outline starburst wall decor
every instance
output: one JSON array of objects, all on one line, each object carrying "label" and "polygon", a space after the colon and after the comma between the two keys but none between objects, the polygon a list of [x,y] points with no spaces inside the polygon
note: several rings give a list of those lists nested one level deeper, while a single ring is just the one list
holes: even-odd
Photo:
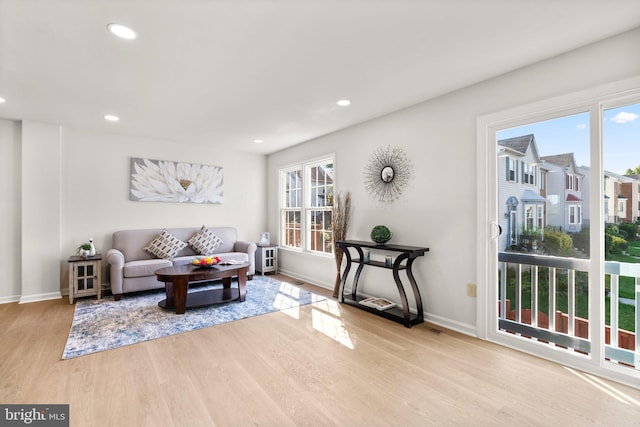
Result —
[{"label": "starburst wall decor", "polygon": [[387,203],[391,203],[398,200],[401,196],[407,185],[412,174],[412,164],[402,149],[398,147],[386,146],[388,147],[379,147],[371,156],[364,172],[365,178],[365,186],[370,195],[380,202]]}]

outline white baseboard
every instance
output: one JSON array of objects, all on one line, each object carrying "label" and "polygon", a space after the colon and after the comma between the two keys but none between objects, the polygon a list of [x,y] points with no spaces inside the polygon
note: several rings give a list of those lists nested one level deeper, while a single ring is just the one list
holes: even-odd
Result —
[{"label": "white baseboard", "polygon": [[0,297],[0,304],[3,304],[17,302],[20,300],[20,295],[16,295],[12,296]]},{"label": "white baseboard", "polygon": [[55,292],[40,294],[36,294],[24,296],[20,296],[19,302],[20,304],[27,303],[42,301],[56,299],[61,299],[62,295],[60,291]]},{"label": "white baseboard", "polygon": [[425,312],[424,317],[425,321],[460,333],[474,337],[478,337],[475,325],[463,323],[456,321],[440,316]]},{"label": "white baseboard", "polygon": [[278,272],[279,273],[305,282],[325,289],[333,290],[333,283],[329,283],[319,282],[314,278],[301,275],[294,273],[281,269],[279,269]]}]

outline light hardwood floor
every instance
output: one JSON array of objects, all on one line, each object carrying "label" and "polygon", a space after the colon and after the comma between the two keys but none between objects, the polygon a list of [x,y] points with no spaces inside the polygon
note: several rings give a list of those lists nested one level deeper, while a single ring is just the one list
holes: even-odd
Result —
[{"label": "light hardwood floor", "polygon": [[[640,424],[640,390],[598,379],[531,356],[447,330],[438,331],[426,323],[410,329],[348,306],[341,306],[331,300],[212,327],[69,360],[60,360],[73,316],[73,308],[66,299],[19,305],[15,303],[0,305],[0,403],[42,404],[69,403],[71,426],[436,426],[634,426]],[[328,291],[309,285],[301,286],[327,296]]]}]

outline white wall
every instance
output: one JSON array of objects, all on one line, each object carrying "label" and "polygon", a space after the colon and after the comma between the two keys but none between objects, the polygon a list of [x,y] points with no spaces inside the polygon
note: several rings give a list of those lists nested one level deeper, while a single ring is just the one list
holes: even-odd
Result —
[{"label": "white wall", "polygon": [[[194,226],[232,226],[237,228],[239,240],[257,241],[266,224],[264,209],[266,198],[264,182],[266,159],[264,155],[253,155],[230,150],[213,150],[207,147],[117,135],[93,133],[66,128],[63,133],[63,171],[62,222],[63,236],[61,245],[63,254],[71,255],[80,243],[92,237],[98,251],[104,254],[111,246],[111,236],[114,231],[125,229]],[[168,203],[160,202],[138,202],[129,200],[130,180],[130,157],[177,161],[218,166],[223,167],[224,179],[224,202],[220,204]],[[62,265],[63,281],[66,267]]]},{"label": "white wall", "polygon": [[[0,194],[6,200],[13,200],[8,210],[2,213],[2,232],[8,239],[1,239],[3,280],[0,284],[0,302],[38,300],[66,293],[68,282],[67,258],[74,254],[78,245],[92,237],[99,252],[104,254],[111,246],[111,234],[122,229],[191,226],[235,226],[240,239],[257,241],[260,233],[266,229],[266,186],[264,180],[266,172],[266,157],[229,150],[213,150],[207,147],[127,136],[99,133],[29,122],[20,122],[0,121],[0,178],[4,178],[0,188]],[[179,203],[134,202],[129,200],[131,156],[220,166],[224,168],[224,203],[220,205]],[[47,262],[31,262],[31,258],[43,259]],[[18,162],[21,152],[28,156]],[[106,262],[102,272],[107,273]]]},{"label": "white wall", "polygon": [[[271,155],[268,160],[269,203],[268,210],[270,231],[277,236],[278,222],[278,167],[331,152],[336,154],[336,191],[352,191],[353,223],[347,238],[369,240],[369,231],[375,224],[387,224],[394,233],[393,243],[430,247],[431,251],[414,263],[414,273],[421,289],[426,319],[471,334],[476,334],[476,299],[467,296],[467,283],[476,283],[476,125],[478,116],[630,77],[640,75],[640,56],[635,54],[640,40],[640,28],[617,37],[603,41],[409,108]],[[378,146],[401,146],[413,161],[414,179],[404,199],[392,206],[382,206],[370,198],[364,188],[363,171],[370,155]],[[332,288],[335,274],[334,260],[280,250],[281,271]],[[361,279],[364,292],[398,299],[389,270],[368,269]],[[358,99],[354,99],[351,108],[357,108]]]},{"label": "white wall", "polygon": [[0,212],[0,268],[2,275],[2,281],[0,281],[0,303],[17,300],[21,292],[21,256],[17,256],[21,251],[21,194],[21,123],[7,120],[0,120],[0,197],[4,202]]},{"label": "white wall", "polygon": [[46,299],[54,299],[61,297],[57,271],[60,256],[61,222],[60,188],[61,154],[60,126],[29,121],[22,121],[21,160],[21,293],[20,302],[28,302]]}]

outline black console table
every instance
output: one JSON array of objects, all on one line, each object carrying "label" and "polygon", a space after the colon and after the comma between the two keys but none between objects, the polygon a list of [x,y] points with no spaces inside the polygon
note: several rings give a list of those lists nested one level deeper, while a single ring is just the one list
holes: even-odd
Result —
[{"label": "black console table", "polygon": [[[335,242],[343,249],[347,262],[341,280],[339,301],[397,322],[409,327],[424,322],[423,309],[420,293],[414,276],[412,272],[412,265],[415,259],[429,251],[429,248],[406,246],[389,244],[385,245],[379,245],[372,242],[345,240]],[[366,298],[357,294],[357,288],[360,275],[365,265],[391,269],[393,273],[393,277],[401,299],[402,309],[395,307],[384,310],[379,310],[358,303]],[[373,261],[365,262],[363,248],[400,253],[391,266],[387,266],[385,262]],[[417,314],[410,313],[406,291],[399,274],[400,270],[405,270],[415,298]],[[358,263],[353,280],[351,295],[344,295],[347,277],[352,267],[352,263]],[[359,258],[352,258],[349,248],[353,248],[359,253]]]}]

